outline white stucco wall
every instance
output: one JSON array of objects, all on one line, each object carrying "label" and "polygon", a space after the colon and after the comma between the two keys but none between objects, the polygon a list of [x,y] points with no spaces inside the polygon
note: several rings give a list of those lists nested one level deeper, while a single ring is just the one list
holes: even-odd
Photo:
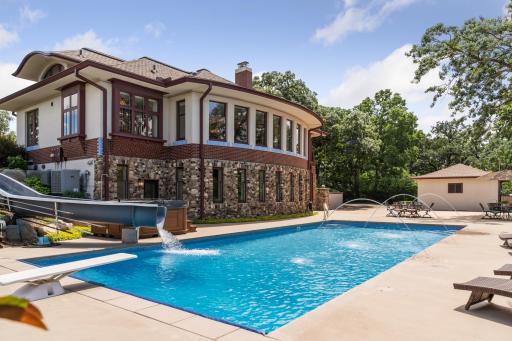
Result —
[{"label": "white stucco wall", "polygon": [[82,176],[86,175],[85,190],[89,194],[91,198],[93,197],[94,187],[94,167],[95,159],[82,159],[76,160],[64,161],[60,163],[48,163],[37,166],[39,170],[56,170],[67,169],[80,170],[81,177]]},{"label": "white stucco wall", "polygon": [[[486,207],[488,202],[498,202],[498,181],[494,181],[478,178],[454,178],[450,179],[417,179],[418,187],[418,197],[429,205],[434,202],[433,210],[439,210],[481,211],[479,204],[480,202]],[[448,183],[463,183],[463,193],[448,193]]]}]

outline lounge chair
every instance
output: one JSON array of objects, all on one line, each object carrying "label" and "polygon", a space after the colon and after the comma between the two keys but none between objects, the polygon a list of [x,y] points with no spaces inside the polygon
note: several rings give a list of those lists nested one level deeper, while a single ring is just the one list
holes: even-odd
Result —
[{"label": "lounge chair", "polygon": [[64,290],[60,282],[61,279],[78,271],[94,267],[118,262],[138,258],[134,255],[125,253],[118,253],[110,255],[97,257],[55,265],[44,267],[31,269],[2,275],[0,275],[0,285],[8,285],[18,283],[28,283],[12,293],[15,296],[24,298],[30,301],[38,300],[63,294]]},{"label": "lounge chair", "polygon": [[469,310],[472,305],[485,301],[491,302],[494,295],[498,295],[512,298],[512,280],[500,278],[486,277],[479,277],[464,283],[454,283],[453,285],[455,289],[472,291],[468,301],[465,306],[465,310]]},{"label": "lounge chair", "polygon": [[498,269],[494,270],[494,274],[497,275],[510,276],[512,280],[512,264],[506,264],[504,265]]},{"label": "lounge chair", "polygon": [[496,218],[497,212],[493,210],[487,209],[486,210],[482,203],[479,203],[479,207],[480,206],[483,213],[485,213],[485,215],[481,218],[483,219],[487,218],[491,219],[492,218]]},{"label": "lounge chair", "polygon": [[426,207],[425,212],[422,217],[425,218],[432,218],[430,214],[435,203],[433,202],[429,205],[431,206]]},{"label": "lounge chair", "polygon": [[512,233],[506,232],[502,232],[499,234],[499,238],[504,241],[504,243],[503,245],[507,246],[511,246],[508,243],[509,241],[512,242]]}]

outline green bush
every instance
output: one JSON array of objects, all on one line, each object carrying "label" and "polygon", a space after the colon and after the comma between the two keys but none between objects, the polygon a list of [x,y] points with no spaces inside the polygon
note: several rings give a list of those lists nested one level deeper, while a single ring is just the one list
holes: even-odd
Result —
[{"label": "green bush", "polygon": [[32,188],[38,192],[42,194],[48,194],[50,193],[50,189],[49,187],[42,184],[40,178],[37,176],[27,176],[24,181],[26,185]]},{"label": "green bush", "polygon": [[315,215],[315,212],[307,211],[308,212],[291,214],[279,215],[262,216],[254,217],[232,218],[223,218],[213,217],[195,220],[192,222],[195,224],[211,224],[234,223],[252,222],[267,221],[278,220],[291,219],[311,216]]},{"label": "green bush", "polygon": [[10,156],[15,156],[19,155],[23,156],[24,152],[24,149],[20,147],[16,144],[15,138],[10,135],[0,135],[0,167],[7,167],[7,158]]},{"label": "green bush", "polygon": [[10,169],[17,169],[26,170],[27,168],[27,162],[21,155],[18,155],[14,156],[8,156],[7,159],[7,167]]},{"label": "green bush", "polygon": [[85,198],[85,192],[80,192],[68,191],[64,191],[62,195],[63,197],[76,198]]},{"label": "green bush", "polygon": [[82,236],[82,232],[77,230],[72,229],[74,230],[58,231],[49,233],[46,235],[50,241],[51,242],[53,243],[61,241],[68,240],[80,239]]}]

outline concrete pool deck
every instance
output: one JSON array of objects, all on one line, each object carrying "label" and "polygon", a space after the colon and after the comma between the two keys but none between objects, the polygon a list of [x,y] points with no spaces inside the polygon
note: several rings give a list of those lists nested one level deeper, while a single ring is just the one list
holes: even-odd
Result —
[{"label": "concrete pool deck", "polygon": [[[451,340],[509,340],[512,335],[512,299],[495,297],[492,304],[483,303],[467,312],[463,309],[470,292],[454,290],[451,283],[470,280],[477,276],[492,276],[492,270],[512,261],[511,250],[501,247],[497,235],[502,231],[512,232],[512,222],[481,220],[481,214],[464,212],[438,212],[433,219],[407,219],[406,222],[460,225],[467,225],[464,229],[437,243],[416,255],[271,333],[265,337],[239,328],[71,278],[64,280],[66,294],[34,303],[43,313],[45,322],[50,330],[45,332],[17,323],[0,319],[0,329],[5,340],[44,340],[89,340],[93,339],[124,340],[270,340],[428,340],[436,339]],[[49,248],[0,248],[0,274],[32,268],[18,259],[41,257],[123,246],[117,241],[101,238],[84,238],[74,241],[63,242],[61,246]],[[185,239],[228,234],[319,221],[323,217],[318,216],[283,221],[202,227],[195,233],[178,237]],[[362,205],[334,213],[331,219],[365,221],[371,216],[370,221],[395,222],[396,218],[385,217],[385,210],[368,205]],[[0,296],[12,293],[19,285],[0,287]],[[159,242],[158,238],[141,240],[142,244]]]}]

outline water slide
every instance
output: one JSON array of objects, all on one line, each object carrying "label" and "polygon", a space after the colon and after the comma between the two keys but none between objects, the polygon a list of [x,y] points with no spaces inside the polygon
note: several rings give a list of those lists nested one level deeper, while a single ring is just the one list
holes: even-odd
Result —
[{"label": "water slide", "polygon": [[24,216],[55,216],[56,210],[58,218],[75,222],[79,221],[113,223],[122,224],[135,227],[143,226],[148,227],[162,228],[164,223],[167,209],[166,207],[157,203],[125,202],[103,201],[99,201],[84,199],[74,199],[41,194],[22,183],[6,175],[0,173],[0,205]]}]

